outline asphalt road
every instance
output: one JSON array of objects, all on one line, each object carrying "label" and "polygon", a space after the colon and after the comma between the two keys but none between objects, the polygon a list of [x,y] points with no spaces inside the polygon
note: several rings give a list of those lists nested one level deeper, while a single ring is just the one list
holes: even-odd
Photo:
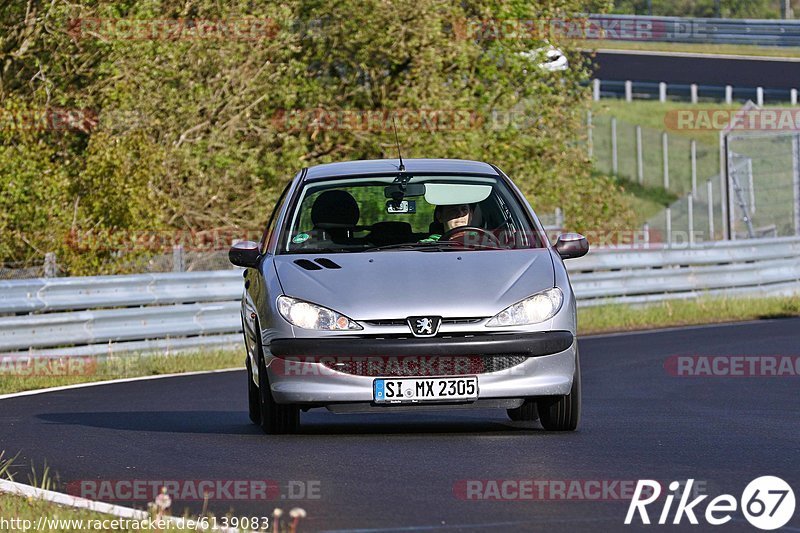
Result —
[{"label": "asphalt road", "polygon": [[[445,413],[403,413],[364,415],[335,415],[319,409],[302,415],[302,435],[265,436],[247,421],[244,372],[172,378],[92,387],[3,400],[0,404],[0,448],[18,456],[19,480],[24,480],[32,462],[40,468],[45,461],[59,477],[60,489],[77,480],[276,480],[284,498],[299,494],[301,485],[315,494],[312,499],[262,501],[236,500],[210,502],[210,509],[222,515],[231,508],[239,516],[263,516],[276,507],[304,507],[309,515],[300,530],[496,531],[617,531],[636,528],[622,525],[629,502],[617,499],[613,483],[649,478],[665,481],[695,479],[708,494],[729,493],[738,499],[750,479],[773,474],[788,481],[800,500],[800,377],[763,378],[673,377],[665,369],[665,359],[672,355],[800,355],[800,318],[711,327],[588,338],[581,340],[584,402],[583,420],[578,432],[566,434],[547,433],[536,424],[508,422],[503,411],[474,410]],[[463,499],[465,480],[526,480],[549,482],[598,481],[611,488],[606,501],[584,500],[507,501]],[[693,531],[756,531],[737,510],[731,523],[716,528],[706,525],[681,528]],[[200,502],[176,501],[175,508],[200,509]],[[800,532],[800,509],[787,527]],[[648,526],[641,530],[673,530],[674,526]],[[661,503],[650,514],[655,522],[661,510]],[[476,493],[492,495],[486,483]]]},{"label": "asphalt road", "polygon": [[752,88],[760,86],[771,89],[785,89],[800,88],[800,57],[791,62],[781,58],[753,58],[718,56],[699,54],[661,53],[602,50],[598,52],[594,60],[595,68],[594,77],[604,80],[651,82],[664,82],[676,84],[693,84],[715,86],[731,85],[735,87],[745,87]]}]

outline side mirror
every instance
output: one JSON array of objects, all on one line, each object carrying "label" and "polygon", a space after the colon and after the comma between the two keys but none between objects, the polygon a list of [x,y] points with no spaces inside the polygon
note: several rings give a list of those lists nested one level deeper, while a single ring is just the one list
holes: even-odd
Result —
[{"label": "side mirror", "polygon": [[256,267],[260,258],[260,251],[258,243],[251,241],[242,241],[233,245],[229,250],[229,261],[234,265],[247,268],[252,268]]},{"label": "side mirror", "polygon": [[563,259],[568,259],[582,257],[589,251],[589,244],[587,239],[583,235],[576,233],[568,233],[559,235],[554,247],[561,257]]}]

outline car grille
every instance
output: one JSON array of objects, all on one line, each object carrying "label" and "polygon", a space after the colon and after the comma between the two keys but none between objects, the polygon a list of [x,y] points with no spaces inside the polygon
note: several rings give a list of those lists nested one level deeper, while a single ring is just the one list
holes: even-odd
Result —
[{"label": "car grille", "polygon": [[343,358],[339,361],[324,361],[325,366],[339,372],[353,375],[374,377],[383,376],[402,376],[406,377],[423,376],[445,376],[482,374],[496,372],[514,367],[524,362],[527,358],[525,355],[510,355],[482,356],[422,356],[376,357]]},{"label": "car grille", "polygon": [[[408,324],[406,319],[399,318],[397,319],[387,319],[365,320],[361,321],[364,323],[373,326],[407,326]],[[441,322],[444,325],[471,324],[475,324],[480,322],[486,318],[482,317],[454,318],[444,317]]]}]

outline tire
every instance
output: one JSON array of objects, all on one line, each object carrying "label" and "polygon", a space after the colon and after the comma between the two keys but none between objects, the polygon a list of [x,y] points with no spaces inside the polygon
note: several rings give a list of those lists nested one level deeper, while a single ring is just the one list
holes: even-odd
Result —
[{"label": "tire", "polygon": [[581,403],[581,385],[579,357],[576,349],[575,371],[571,389],[569,394],[563,396],[543,397],[537,399],[537,407],[540,421],[544,429],[550,431],[574,431],[577,427],[580,419]]},{"label": "tire", "polygon": [[268,379],[268,377],[263,355],[259,348],[259,355],[258,359],[259,369],[259,385],[258,389],[260,408],[260,424],[263,431],[267,434],[288,434],[296,432],[299,428],[299,409],[296,405],[288,404],[279,404],[274,401]]},{"label": "tire", "polygon": [[519,408],[507,409],[507,416],[513,421],[534,421],[538,419],[538,415],[535,401],[528,399],[527,398]]},{"label": "tire", "polygon": [[248,412],[251,422],[260,425],[261,419],[259,390],[254,381],[249,354],[246,360],[248,387],[247,385],[248,397]]}]

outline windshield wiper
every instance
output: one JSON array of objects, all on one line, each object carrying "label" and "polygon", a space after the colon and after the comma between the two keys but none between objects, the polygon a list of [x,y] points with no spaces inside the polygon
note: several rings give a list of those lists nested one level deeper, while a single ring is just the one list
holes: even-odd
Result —
[{"label": "windshield wiper", "polygon": [[323,248],[310,248],[290,250],[285,253],[290,254],[308,254],[331,253],[345,253],[360,252],[362,249],[348,248],[340,248],[327,247]]},{"label": "windshield wiper", "polygon": [[374,247],[363,250],[369,252],[389,250],[435,251],[443,251],[455,249],[463,250],[476,249],[502,249],[497,247],[479,244],[472,244],[468,245],[455,241],[436,241],[427,243],[399,243]]}]

